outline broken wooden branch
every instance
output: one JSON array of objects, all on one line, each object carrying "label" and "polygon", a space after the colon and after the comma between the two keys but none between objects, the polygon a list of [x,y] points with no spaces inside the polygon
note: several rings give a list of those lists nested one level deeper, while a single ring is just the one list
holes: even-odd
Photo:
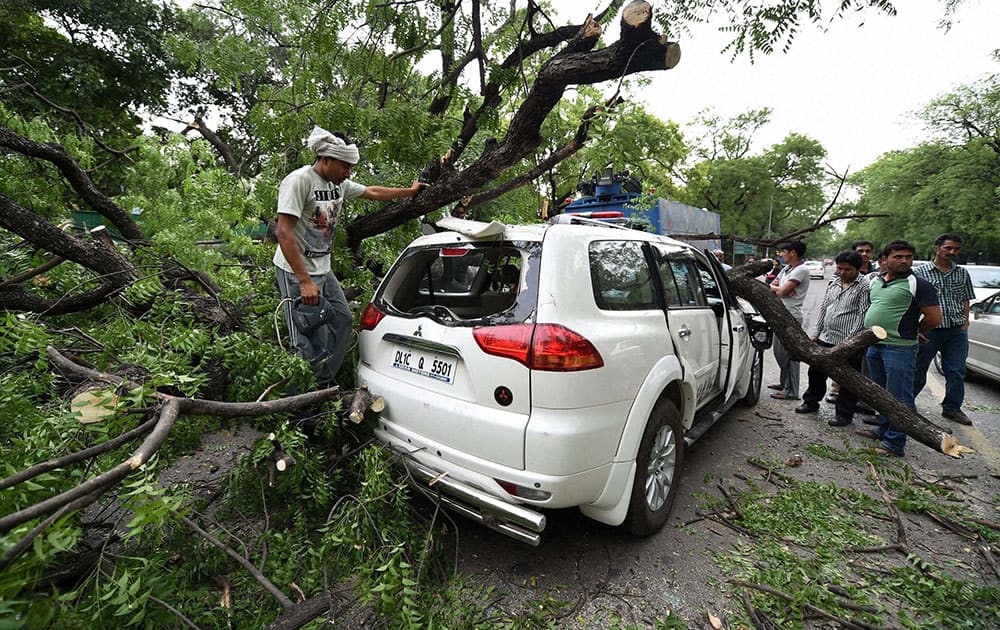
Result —
[{"label": "broken wooden branch", "polygon": [[353,423],[358,424],[364,420],[365,413],[370,410],[375,413],[379,413],[384,410],[385,402],[381,396],[374,396],[364,387],[360,387],[355,392],[351,400],[349,418]]},{"label": "broken wooden branch", "polygon": [[896,539],[895,543],[904,553],[908,552],[909,547],[904,526],[898,511],[888,491],[882,482],[873,464],[869,461],[867,465],[870,477],[879,489],[881,493],[883,501],[886,505],[888,512],[892,516],[896,526]]},{"label": "broken wooden branch", "polygon": [[768,260],[732,269],[727,275],[731,286],[736,295],[750,301],[764,318],[792,357],[819,369],[860,400],[865,402],[887,418],[892,427],[905,433],[921,443],[941,453],[957,458],[975,451],[960,444],[955,437],[906,406],[880,386],[851,367],[847,361],[848,356],[878,342],[880,332],[875,328],[863,331],[834,348],[826,349],[812,342],[796,319],[789,313],[780,300],[756,277],[769,269]]},{"label": "broken wooden branch", "polygon": [[[830,621],[837,623],[846,628],[858,630],[873,630],[875,627],[862,621],[850,620],[839,617],[829,612],[811,604],[803,603],[802,608],[807,611]],[[732,584],[759,591],[779,598],[789,602],[793,602],[797,599],[791,595],[777,589],[733,578],[726,580]]]}]

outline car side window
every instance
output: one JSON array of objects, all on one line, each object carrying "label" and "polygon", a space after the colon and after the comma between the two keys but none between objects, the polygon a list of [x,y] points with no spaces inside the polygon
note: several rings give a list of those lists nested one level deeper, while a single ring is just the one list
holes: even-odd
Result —
[{"label": "car side window", "polygon": [[634,241],[595,241],[589,245],[589,262],[594,298],[599,309],[606,310],[646,310],[659,308],[655,297],[653,279],[640,242]]},{"label": "car side window", "polygon": [[695,265],[693,260],[685,258],[665,258],[660,260],[658,268],[664,288],[666,301],[669,307],[705,307],[707,303],[699,272]]}]

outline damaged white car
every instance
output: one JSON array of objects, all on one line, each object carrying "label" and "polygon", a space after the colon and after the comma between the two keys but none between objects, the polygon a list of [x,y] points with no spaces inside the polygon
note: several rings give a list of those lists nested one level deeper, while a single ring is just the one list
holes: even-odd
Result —
[{"label": "damaged white car", "polygon": [[675,495],[686,448],[737,401],[755,405],[761,390],[763,349],[770,345],[771,332],[747,303],[734,297],[718,261],[686,244],[663,236],[578,219],[566,224],[511,226],[448,219],[438,224],[446,231],[417,238],[400,254],[362,315],[357,382],[385,400],[376,431],[380,440],[402,453],[413,478],[454,510],[526,543],[538,545],[545,523],[544,509],[577,506],[587,516],[639,536],[656,532],[665,522]]}]

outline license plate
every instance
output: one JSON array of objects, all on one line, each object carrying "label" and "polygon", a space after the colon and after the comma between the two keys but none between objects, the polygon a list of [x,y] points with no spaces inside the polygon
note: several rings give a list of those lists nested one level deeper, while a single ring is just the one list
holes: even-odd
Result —
[{"label": "license plate", "polygon": [[393,352],[392,367],[396,368],[441,382],[451,384],[454,380],[456,369],[456,361],[452,358],[408,348],[398,348]]}]

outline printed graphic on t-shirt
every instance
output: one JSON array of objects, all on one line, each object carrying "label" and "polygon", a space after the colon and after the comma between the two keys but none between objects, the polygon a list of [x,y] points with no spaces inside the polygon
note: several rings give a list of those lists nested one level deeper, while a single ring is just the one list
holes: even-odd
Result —
[{"label": "printed graphic on t-shirt", "polygon": [[338,186],[331,189],[318,189],[314,190],[315,205],[311,214],[305,217],[305,238],[306,246],[304,256],[311,258],[318,258],[330,254],[332,243],[343,202],[342,196]]}]

